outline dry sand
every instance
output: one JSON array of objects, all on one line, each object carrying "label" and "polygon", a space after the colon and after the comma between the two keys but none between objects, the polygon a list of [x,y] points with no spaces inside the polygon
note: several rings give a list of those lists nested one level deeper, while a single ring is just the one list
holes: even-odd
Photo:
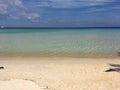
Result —
[{"label": "dry sand", "polygon": [[120,64],[120,60],[119,58],[113,59],[93,59],[73,58],[10,58],[2,59],[1,57],[0,62],[0,66],[4,66],[4,69],[0,69],[0,90],[45,90],[120,90],[120,73],[118,72],[103,72],[106,70],[110,68],[115,68],[108,65],[111,63],[112,64]]}]

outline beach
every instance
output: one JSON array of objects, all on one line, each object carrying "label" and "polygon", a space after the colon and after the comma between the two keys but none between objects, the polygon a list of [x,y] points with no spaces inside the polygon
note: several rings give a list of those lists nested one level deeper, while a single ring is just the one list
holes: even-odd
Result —
[{"label": "beach", "polygon": [[120,90],[120,0],[0,0],[0,90]]},{"label": "beach", "polygon": [[119,52],[120,48],[120,28],[68,28],[64,29],[58,28],[48,28],[44,29],[40,28],[26,28],[28,29],[20,28],[15,28],[11,29],[1,29],[0,32],[0,90],[56,90],[120,90],[120,73],[117,71],[104,72],[107,70],[116,68],[120,68],[120,56]]},{"label": "beach", "polygon": [[20,89],[27,90],[120,90],[120,73],[118,72],[105,72],[105,70],[107,70],[110,68],[115,68],[109,65],[110,64],[120,64],[120,62],[119,58],[60,58],[56,57],[52,58],[47,57],[45,58],[1,58],[0,61],[0,66],[3,66],[4,68],[5,69],[0,69],[0,90],[22,90]]}]

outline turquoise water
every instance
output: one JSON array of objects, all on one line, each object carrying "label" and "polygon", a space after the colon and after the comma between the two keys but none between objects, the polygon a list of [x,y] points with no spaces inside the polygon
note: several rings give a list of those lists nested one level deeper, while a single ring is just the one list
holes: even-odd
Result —
[{"label": "turquoise water", "polygon": [[0,29],[0,56],[38,56],[42,57],[46,56],[61,57],[118,57],[117,52],[119,51],[120,47],[120,28],[88,28],[84,29]]}]

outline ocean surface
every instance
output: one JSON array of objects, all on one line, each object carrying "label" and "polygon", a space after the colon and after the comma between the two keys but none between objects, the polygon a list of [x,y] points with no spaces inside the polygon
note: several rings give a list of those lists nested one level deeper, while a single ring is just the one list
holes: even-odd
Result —
[{"label": "ocean surface", "polygon": [[5,56],[24,56],[43,57],[86,57],[84,58],[91,57],[119,57],[118,53],[120,50],[120,28],[75,28],[63,29],[58,28],[54,29],[50,28],[42,29],[43,28],[39,29],[0,29],[0,57]]}]

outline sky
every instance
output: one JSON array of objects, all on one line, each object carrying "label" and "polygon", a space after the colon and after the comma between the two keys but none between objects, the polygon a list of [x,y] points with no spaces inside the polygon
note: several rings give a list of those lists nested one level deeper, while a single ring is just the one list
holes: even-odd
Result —
[{"label": "sky", "polygon": [[9,27],[120,27],[120,0],[0,0],[0,26]]}]

